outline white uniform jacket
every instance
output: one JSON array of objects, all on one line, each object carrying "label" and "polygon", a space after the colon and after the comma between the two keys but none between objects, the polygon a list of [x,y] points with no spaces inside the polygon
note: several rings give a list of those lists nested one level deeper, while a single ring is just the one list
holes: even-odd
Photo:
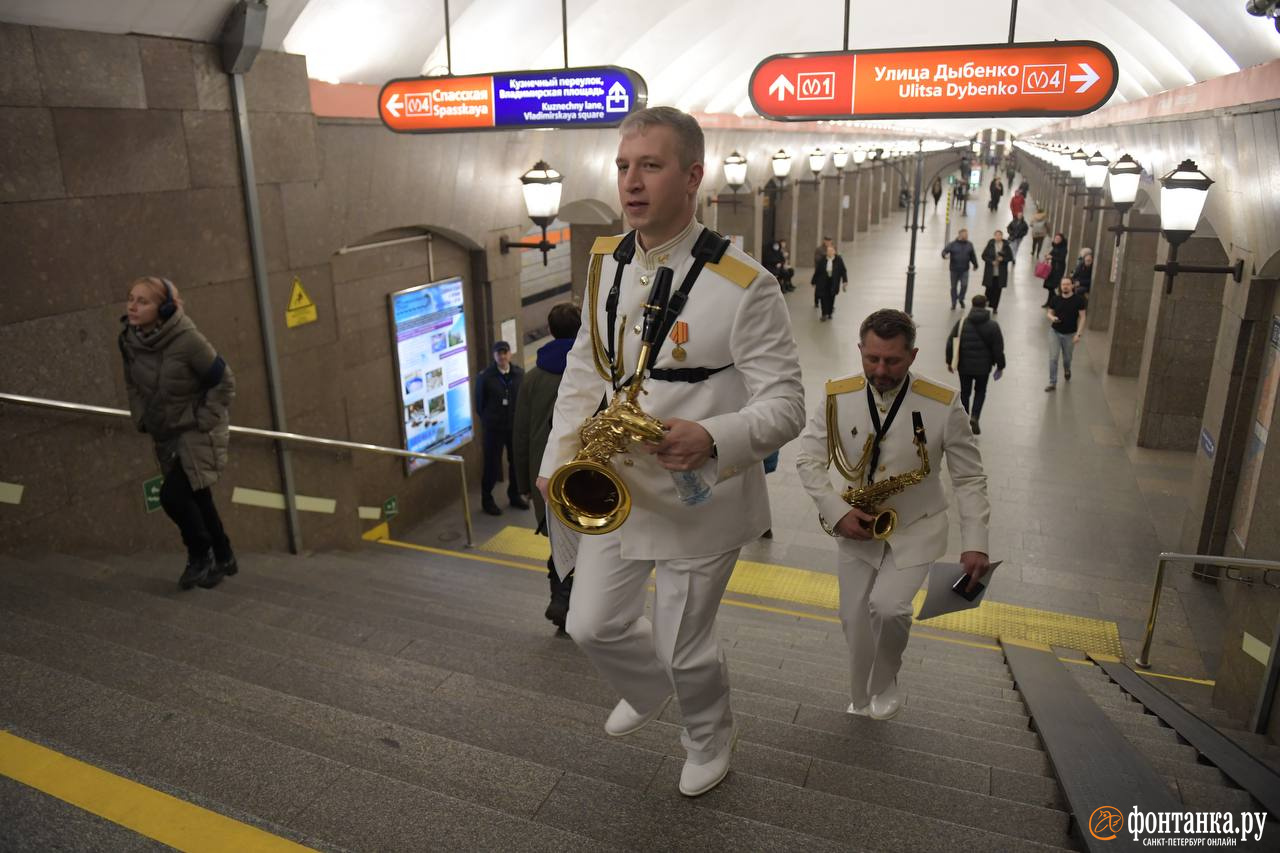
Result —
[{"label": "white uniform jacket", "polygon": [[[886,499],[879,509],[895,509],[898,514],[897,526],[889,538],[896,564],[903,567],[933,562],[946,552],[948,537],[947,500],[940,477],[944,455],[956,498],[960,518],[961,550],[987,552],[990,508],[980,452],[956,390],[924,379],[911,377],[896,392],[907,395],[881,444],[875,478],[877,482],[919,468],[912,424],[914,410],[922,414],[931,471],[924,481]],[[801,437],[796,466],[802,482],[827,524],[833,527],[850,509],[840,495],[850,483],[829,467],[827,401],[824,397],[815,408]],[[840,439],[850,465],[856,465],[874,428],[866,400],[867,379],[861,374],[827,382],[825,395],[835,398]],[[842,551],[879,566],[884,552],[884,541],[841,539]],[[894,396],[883,398],[872,390],[883,423]]]},{"label": "white uniform jacket", "polygon": [[[652,455],[634,449],[614,457],[612,465],[631,491],[633,506],[627,521],[620,528],[622,556],[629,559],[665,559],[722,554],[757,538],[771,525],[762,459],[798,435],[804,423],[804,403],[799,362],[788,313],[776,280],[748,255],[731,245],[719,263],[704,266],[677,321],[686,323],[685,360],[676,360],[673,340],[665,339],[655,367],[668,369],[731,366],[700,382],[646,380],[639,404],[645,412],[659,419],[679,418],[698,422],[711,434],[717,454],[699,470],[713,490],[708,502],[690,507],[679,501],[671,475]],[[622,237],[598,238],[591,252],[602,260],[596,305],[583,305],[584,321],[563,375],[539,476],[549,477],[580,450],[579,428],[614,391],[594,368],[590,324],[597,324],[601,342],[607,339],[606,300],[618,267],[612,253]],[[695,220],[675,241],[646,253],[637,244],[634,259],[624,268],[616,314],[615,339],[623,357],[624,379],[634,372],[639,351],[642,306],[658,265],[669,266],[674,273],[672,292],[678,290],[693,263],[692,248],[703,227]]]}]

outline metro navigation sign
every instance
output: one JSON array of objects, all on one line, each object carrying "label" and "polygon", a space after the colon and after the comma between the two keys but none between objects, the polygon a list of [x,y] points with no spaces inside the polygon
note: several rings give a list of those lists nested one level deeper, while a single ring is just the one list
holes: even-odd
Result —
[{"label": "metro navigation sign", "polygon": [[748,90],[754,108],[765,118],[783,121],[859,119],[1016,116],[1074,116],[1088,113],[1105,104],[1118,83],[1118,68],[1114,55],[1104,46],[1090,40],[992,45],[974,45],[775,55],[759,62],[751,77]]},{"label": "metro navigation sign", "polygon": [[647,90],[644,80],[633,70],[612,66],[601,67],[509,72],[460,77],[401,78],[385,83],[378,96],[379,113],[384,125],[395,132],[412,133],[540,128],[614,127],[632,111],[646,106]]}]

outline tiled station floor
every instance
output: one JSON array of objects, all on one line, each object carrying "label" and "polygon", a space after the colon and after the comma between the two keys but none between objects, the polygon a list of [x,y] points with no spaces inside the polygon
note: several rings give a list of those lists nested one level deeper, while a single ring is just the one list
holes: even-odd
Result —
[{"label": "tiled station floor", "polygon": [[[1136,413],[1136,381],[1105,375],[1106,332],[1087,332],[1076,349],[1071,382],[1060,380],[1057,392],[1046,394],[1048,331],[1041,280],[1034,278],[1029,238],[1024,242],[998,317],[1004,334],[1008,367],[1001,381],[990,384],[979,436],[991,496],[991,557],[1003,561],[989,592],[991,600],[1116,621],[1127,659],[1137,656],[1159,551],[1179,549],[1193,453],[1146,450],[1135,446],[1132,431]],[[826,379],[860,371],[857,330],[862,318],[879,307],[903,307],[910,235],[903,227],[904,211],[895,209],[890,217],[840,247],[851,272],[850,288],[837,298],[833,322],[821,322],[813,305],[808,269],[797,269],[795,292],[787,295],[795,336],[799,343],[808,410],[819,402]],[[1214,677],[1223,609],[1213,588],[1190,578],[1190,566],[1179,566],[1168,576],[1152,653],[1154,670],[1205,679]],[[746,546],[742,559],[834,573],[834,545],[817,524],[816,513],[794,470],[794,443],[783,448],[779,470],[768,477],[773,516],[773,538]],[[936,211],[930,198],[919,237],[913,316],[919,326],[919,357],[913,372],[959,387],[944,362],[946,336],[962,312],[949,310],[947,262],[941,258],[946,218],[945,199]],[[1004,203],[998,213],[987,212],[985,199],[970,202],[965,215],[953,210],[950,234],[965,226],[978,249],[1011,218]],[[457,513],[453,508],[402,538],[428,545],[459,546]],[[476,499],[476,542],[484,542],[508,524],[532,523],[532,514],[509,510],[497,519],[479,513]],[[954,508],[949,557],[956,560],[960,544]],[[971,274],[969,296],[981,291],[981,271]],[[801,245],[795,258],[803,264],[812,249]]]}]

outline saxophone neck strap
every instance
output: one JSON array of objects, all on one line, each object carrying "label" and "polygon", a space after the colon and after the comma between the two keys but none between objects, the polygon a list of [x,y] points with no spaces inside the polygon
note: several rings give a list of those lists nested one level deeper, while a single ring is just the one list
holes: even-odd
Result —
[{"label": "saxophone neck strap", "polygon": [[[636,232],[633,230],[625,234],[612,254],[616,264],[615,276],[606,300],[607,338],[607,354],[610,365],[615,364],[616,321],[617,307],[622,279],[625,268],[633,259],[635,250]],[[618,386],[615,381],[615,391]]]},{"label": "saxophone neck strap", "polygon": [[[891,427],[902,404],[909,392],[910,382],[910,375],[904,379],[882,425],[873,389],[873,384],[869,381],[866,386],[866,398],[871,421],[874,429],[874,435],[869,463],[866,472],[867,484],[873,483],[878,466],[881,442]],[[914,422],[920,415],[916,412],[913,416]]]}]

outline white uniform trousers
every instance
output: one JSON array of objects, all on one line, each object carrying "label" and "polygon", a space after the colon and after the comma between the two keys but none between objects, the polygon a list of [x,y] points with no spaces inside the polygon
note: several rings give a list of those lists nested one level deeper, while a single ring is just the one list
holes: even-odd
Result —
[{"label": "white uniform trousers", "polygon": [[[738,549],[715,556],[651,561],[622,559],[618,534],[582,536],[566,629],[607,682],[639,713],[648,713],[674,691],[686,726],[682,741],[694,764],[711,760],[729,739],[732,727],[728,666],[715,633],[715,616],[738,556]],[[644,614],[645,590],[651,568],[656,568],[656,592],[652,623]]]},{"label": "white uniform trousers", "polygon": [[851,657],[851,700],[855,707],[865,707],[872,697],[890,688],[898,673],[912,624],[912,600],[932,563],[906,567],[896,566],[891,546],[886,545],[879,566],[872,564],[854,555],[846,540],[839,541],[838,564],[840,616]]}]

